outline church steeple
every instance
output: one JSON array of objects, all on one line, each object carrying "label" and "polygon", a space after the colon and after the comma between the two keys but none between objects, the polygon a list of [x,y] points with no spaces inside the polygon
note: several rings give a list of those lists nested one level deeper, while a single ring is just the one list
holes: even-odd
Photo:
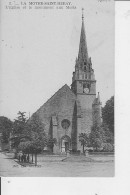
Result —
[{"label": "church steeple", "polygon": [[86,93],[92,95],[92,94],[96,94],[96,87],[95,83],[96,83],[94,74],[94,70],[92,68],[92,64],[91,59],[88,55],[87,43],[86,38],[85,30],[84,19],[83,8],[82,10],[82,22],[80,38],[79,47],[78,58],[76,58],[75,67],[75,71],[73,72],[72,83],[72,90],[75,94],[80,93],[80,94],[83,93],[83,94]]},{"label": "church steeple", "polygon": [[85,30],[84,23],[84,17],[83,10],[84,10],[82,7],[82,24],[80,38],[79,51],[78,56],[78,60],[81,66],[85,65],[84,64],[85,62],[87,66],[89,60],[88,55],[87,45],[86,38]]}]

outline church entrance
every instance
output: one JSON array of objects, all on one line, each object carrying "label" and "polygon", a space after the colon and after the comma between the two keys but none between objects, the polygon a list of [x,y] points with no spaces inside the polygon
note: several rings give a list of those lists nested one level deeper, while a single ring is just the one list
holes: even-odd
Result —
[{"label": "church entrance", "polygon": [[66,135],[62,137],[61,140],[61,152],[63,153],[67,152],[70,148],[70,146],[71,140],[69,136]]}]

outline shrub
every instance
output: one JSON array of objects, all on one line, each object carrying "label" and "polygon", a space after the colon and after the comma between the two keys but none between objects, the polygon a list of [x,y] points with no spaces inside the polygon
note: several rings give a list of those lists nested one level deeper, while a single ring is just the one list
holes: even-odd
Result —
[{"label": "shrub", "polygon": [[114,146],[112,144],[108,143],[104,143],[103,146],[103,151],[107,152],[111,152],[114,151]]}]

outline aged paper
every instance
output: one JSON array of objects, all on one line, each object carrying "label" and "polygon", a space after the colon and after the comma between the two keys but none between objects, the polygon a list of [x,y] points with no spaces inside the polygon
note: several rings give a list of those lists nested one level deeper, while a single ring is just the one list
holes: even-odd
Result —
[{"label": "aged paper", "polygon": [[[11,158],[15,153],[16,162],[4,160],[3,152],[1,156],[2,170],[8,170],[3,172],[2,176],[67,176],[110,177],[114,176],[114,109],[113,111],[112,128],[109,132],[109,139],[107,136],[107,126],[102,126],[102,108],[111,97],[112,103],[114,98],[114,58],[115,2],[113,1],[75,1],[56,2],[42,1],[2,1],[1,40],[1,57],[2,83],[1,87],[2,91],[1,100],[1,115],[12,120],[12,126],[10,127],[9,144],[2,144],[2,151],[9,152],[6,157]],[[42,125],[43,130],[47,136],[51,138],[51,142],[55,141],[52,146],[45,142],[45,138],[39,145],[41,135],[34,136],[34,132],[28,127],[18,126],[19,121],[26,116],[28,118],[36,123],[36,116],[40,122],[38,126]],[[35,157],[35,165],[42,167],[34,171],[33,167],[33,153]],[[47,154],[52,151],[53,156],[45,156],[38,153],[40,152]],[[32,132],[29,137],[25,136],[27,129]],[[34,138],[39,136],[37,144]],[[51,166],[48,171],[48,165],[49,161]],[[29,173],[26,169],[29,165]],[[10,171],[12,166],[14,172]],[[89,151],[90,156],[86,157]],[[24,127],[24,133],[21,132]],[[24,165],[26,168],[20,168]],[[105,133],[103,136],[102,129]],[[37,151],[38,157],[35,156]],[[33,147],[39,144],[36,148]],[[85,155],[80,156],[80,153]],[[17,122],[17,116],[19,117]],[[38,128],[34,131],[38,131]]]},{"label": "aged paper", "polygon": [[[117,128],[116,137],[116,150],[115,177],[113,178],[77,178],[43,178],[6,178],[2,179],[3,183],[2,193],[7,194],[11,193],[14,194],[19,193],[24,194],[29,193],[36,193],[40,194],[44,193],[49,194],[53,193],[54,194],[81,194],[79,193],[92,194],[128,194],[129,192],[129,187],[128,183],[129,177],[129,147],[128,140],[129,134],[127,126],[129,126],[129,112],[127,109],[129,106],[129,91],[128,96],[124,96],[124,92],[128,90],[129,86],[125,79],[126,77],[129,78],[127,65],[129,61],[128,53],[129,49],[129,30],[130,32],[129,23],[129,2],[116,2],[115,13],[116,20],[115,21],[115,52],[116,74],[116,80],[115,78],[116,86],[116,130]],[[78,46],[79,42],[75,43],[75,38],[74,39],[71,37],[72,44],[75,49],[75,44]],[[73,71],[74,66],[72,64],[71,70]],[[34,38],[31,37],[30,44]],[[39,37],[39,43],[41,43],[41,39]],[[56,90],[62,85],[58,85]],[[64,51],[64,46],[61,45],[61,46]],[[78,50],[74,53],[77,55]],[[93,63],[94,68],[96,68],[96,64],[94,67],[94,61]],[[22,75],[22,79],[27,77],[23,76]],[[53,68],[51,73],[49,72],[52,76]],[[86,35],[87,33],[87,27],[86,29]],[[18,48],[15,48],[15,52]],[[40,58],[37,56],[37,60]],[[64,56],[62,60],[64,62]],[[48,94],[48,98],[51,96]],[[66,49],[64,52],[67,53]],[[32,63],[35,58],[34,56]],[[79,20],[80,25],[81,20]],[[64,35],[62,38],[66,37]],[[53,42],[52,46],[55,44]],[[69,52],[68,56],[71,54]],[[123,71],[124,69],[125,77]],[[26,18],[26,15],[23,16]],[[46,58],[49,59],[49,56]],[[78,37],[77,35],[74,36]],[[114,56],[113,61],[114,63]],[[51,26],[50,29],[51,32]],[[28,35],[31,36],[31,34]],[[49,44],[47,40],[48,45]],[[88,46],[89,49],[89,43]],[[37,45],[34,46],[37,47]],[[61,80],[58,81],[61,82]],[[37,110],[37,104],[36,107]]]}]

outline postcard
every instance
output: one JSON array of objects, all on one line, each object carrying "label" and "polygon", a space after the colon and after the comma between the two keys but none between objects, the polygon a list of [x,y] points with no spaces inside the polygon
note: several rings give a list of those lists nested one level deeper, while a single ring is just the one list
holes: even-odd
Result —
[{"label": "postcard", "polygon": [[115,175],[114,162],[115,151],[114,132],[114,87],[115,27],[115,1],[101,1],[97,0],[91,1],[66,1],[62,2],[58,1],[14,1],[8,0],[1,3],[1,93],[1,115],[0,119],[1,129],[1,176],[48,177],[112,177]]},{"label": "postcard", "polygon": [[14,194],[66,194],[109,195],[109,194],[116,195],[129,194],[129,150],[130,146],[129,141],[129,56],[130,39],[129,37],[130,29],[130,1],[99,0],[47,1],[42,0],[38,1],[20,0],[14,1],[10,0],[2,1],[1,2],[1,17],[0,26],[1,37],[0,92],[0,175],[2,178],[2,186],[1,191],[2,195]]}]

